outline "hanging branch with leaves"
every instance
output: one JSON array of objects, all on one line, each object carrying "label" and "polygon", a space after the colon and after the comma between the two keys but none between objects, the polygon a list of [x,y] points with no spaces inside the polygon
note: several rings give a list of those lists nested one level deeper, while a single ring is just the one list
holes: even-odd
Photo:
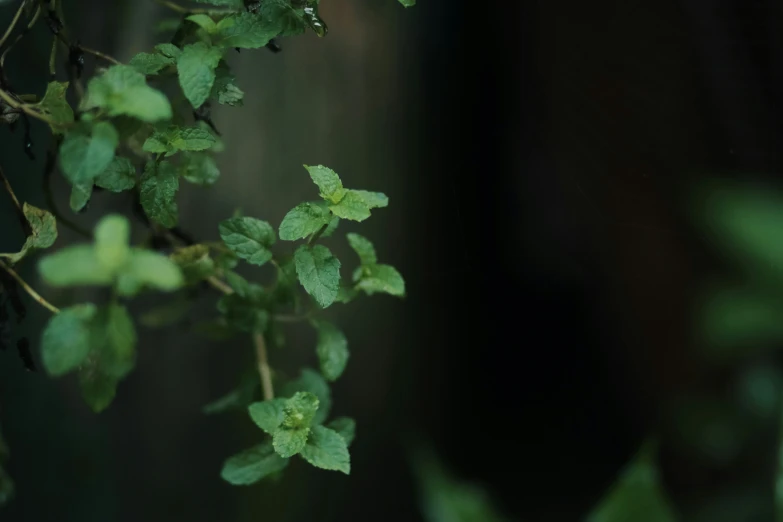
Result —
[{"label": "hanging branch with leaves", "polygon": [[[41,359],[46,372],[53,377],[75,374],[85,401],[97,413],[110,406],[121,382],[135,367],[137,355],[137,322],[149,327],[162,327],[184,317],[203,289],[212,289],[217,297],[214,319],[195,328],[203,334],[244,337],[257,356],[254,378],[240,382],[237,389],[205,407],[206,414],[243,409],[259,427],[259,444],[227,459],[221,477],[233,484],[250,484],[281,471],[295,454],[319,468],[350,473],[349,447],[356,427],[352,418],[330,418],[331,396],[329,385],[341,376],[349,359],[347,339],[336,325],[318,317],[321,311],[335,303],[346,304],[364,295],[383,293],[399,297],[405,296],[404,280],[394,267],[380,263],[371,241],[355,233],[346,238],[359,257],[351,278],[342,275],[343,266],[324,242],[334,236],[341,220],[364,221],[389,202],[385,194],[345,188],[336,172],[322,165],[305,167],[318,190],[319,198],[299,204],[284,216],[277,230],[269,222],[240,214],[222,221],[216,229],[221,241],[196,241],[178,227],[177,195],[181,181],[209,187],[221,176],[213,154],[223,149],[209,112],[212,103],[241,107],[244,95],[224,58],[229,51],[265,48],[279,52],[279,39],[311,31],[323,38],[328,28],[318,13],[318,0],[197,0],[208,7],[191,8],[166,0],[155,0],[181,16],[173,37],[125,63],[82,44],[67,30],[61,0],[23,0],[0,42],[0,121],[14,128],[20,118],[25,126],[24,146],[31,156],[34,148],[29,131],[30,119],[47,124],[53,136],[43,177],[48,210],[18,201],[2,169],[0,178],[16,209],[26,240],[17,252],[0,254],[1,293],[0,316],[7,319],[7,302],[19,317],[24,316],[23,292],[52,314],[41,336]],[[70,185],[69,210],[83,213],[95,190],[133,193],[137,216],[151,232],[143,245],[130,245],[131,221],[114,213],[99,220],[92,234],[76,226],[55,207],[50,180],[57,170]],[[35,24],[46,22],[53,38],[49,67],[51,80],[40,97],[15,91],[2,69],[5,57]],[[38,260],[38,271],[48,287],[99,287],[105,289],[103,302],[51,303],[20,277],[17,267],[33,255],[56,245],[58,225],[69,227],[92,241],[62,248]],[[315,352],[319,371],[304,367],[297,379],[285,381],[274,370],[267,345],[282,346],[281,323],[308,323],[319,335]],[[172,294],[172,300],[134,320],[126,302],[145,291]],[[235,271],[240,263],[255,266],[274,265],[275,277],[266,284],[245,279]],[[101,64],[95,75],[81,84],[86,55]],[[299,244],[289,254],[276,252],[278,240]],[[58,60],[64,64],[69,79],[60,82],[56,76]],[[167,97],[172,90],[182,96]]]}]

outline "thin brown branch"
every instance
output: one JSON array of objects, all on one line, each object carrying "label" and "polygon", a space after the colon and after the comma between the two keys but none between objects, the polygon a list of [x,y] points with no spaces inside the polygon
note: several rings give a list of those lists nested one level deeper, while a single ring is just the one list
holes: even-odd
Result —
[{"label": "thin brown branch", "polygon": [[37,302],[51,312],[55,314],[60,313],[60,309],[54,306],[46,300],[31,287],[9,266],[4,262],[0,260],[0,268],[4,269],[12,278],[16,280],[23,289]]},{"label": "thin brown branch", "polygon": [[2,37],[0,37],[0,48],[4,45],[10,35],[13,31],[21,16],[27,3],[27,0],[24,0],[20,5],[11,22]]},{"label": "thin brown branch", "polygon": [[13,108],[23,112],[30,116],[53,126],[60,125],[48,117],[34,109],[28,105],[20,102],[13,96],[0,88],[0,98],[8,105]]},{"label": "thin brown branch", "polygon": [[35,24],[38,20],[40,16],[41,11],[40,4],[36,9],[36,10],[33,16],[27,26],[25,30],[15,38],[13,42],[5,49],[0,57],[0,66],[1,68],[4,64],[6,56],[10,51],[27,33]]},{"label": "thin brown branch", "polygon": [[118,60],[108,55],[97,50],[93,49],[80,45],[79,44],[79,49],[84,52],[95,56],[109,62],[117,65],[121,65],[123,63]]},{"label": "thin brown branch", "polygon": [[268,363],[266,343],[262,333],[258,332],[253,335],[256,352],[258,364],[258,369],[261,381],[263,396],[264,400],[272,400],[274,396],[273,386],[272,382],[271,369]]},{"label": "thin brown branch", "polygon": [[22,205],[21,205],[12,188],[1,166],[0,168],[0,180],[3,184],[5,189],[11,198],[14,204],[17,216],[20,222],[24,234],[28,235],[30,230],[30,226],[24,214]]},{"label": "thin brown branch", "polygon": [[220,279],[214,276],[207,277],[208,284],[219,291],[227,295],[233,294],[234,290]]}]

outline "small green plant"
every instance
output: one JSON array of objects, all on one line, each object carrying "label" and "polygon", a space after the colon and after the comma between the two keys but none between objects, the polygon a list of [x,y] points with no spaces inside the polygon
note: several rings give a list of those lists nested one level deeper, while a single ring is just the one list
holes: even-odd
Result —
[{"label": "small green plant", "polygon": [[[204,407],[207,414],[243,408],[259,428],[259,444],[226,459],[221,476],[231,484],[246,485],[280,472],[296,454],[317,468],[350,473],[349,448],[356,428],[352,418],[330,418],[331,397],[329,383],[339,379],[349,359],[348,341],[336,325],[318,316],[323,309],[376,293],[405,296],[405,281],[394,267],[380,263],[371,241],[357,234],[346,234],[359,259],[351,275],[323,241],[336,233],[341,220],[361,222],[389,204],[386,194],[345,188],[336,172],[322,165],[305,167],[320,196],[295,206],[277,227],[256,217],[234,215],[215,227],[221,241],[194,241],[178,228],[177,193],[181,182],[210,186],[221,176],[213,155],[224,147],[209,112],[212,102],[241,108],[244,96],[224,57],[242,49],[280,48],[276,40],[310,31],[323,38],[328,29],[318,12],[318,0],[197,0],[209,6],[189,8],[166,0],[155,0],[180,14],[172,38],[124,63],[83,45],[67,30],[61,0],[22,0],[10,26],[0,40],[0,121],[14,127],[20,119],[25,125],[25,148],[31,155],[34,148],[27,131],[31,118],[47,124],[53,136],[45,171],[47,210],[19,203],[2,169],[0,177],[15,206],[27,240],[17,252],[0,255],[3,291],[16,312],[23,310],[19,288],[52,313],[41,337],[41,357],[45,370],[53,377],[75,374],[85,401],[96,413],[110,406],[122,380],[135,368],[137,353],[137,323],[159,328],[188,314],[195,289],[210,288],[217,291],[215,317],[196,328],[211,336],[245,336],[257,355],[257,373],[224,397]],[[71,223],[55,206],[50,181],[56,166],[71,186],[70,210],[84,212],[94,190],[134,193],[140,220],[150,232],[146,243],[131,245],[131,220],[115,213],[100,218],[92,234]],[[5,56],[31,27],[45,20],[53,35],[49,71],[51,80],[40,96],[14,92],[1,69]],[[17,266],[56,243],[58,225],[69,227],[89,240],[44,256],[37,265],[43,281],[51,287],[98,287],[99,302],[78,302],[62,308],[51,304],[18,275]],[[315,353],[320,371],[304,367],[296,379],[282,380],[269,362],[267,344],[283,345],[280,322],[308,324],[318,332]],[[151,291],[175,294],[173,299],[134,320],[126,301]],[[274,276],[266,284],[246,279],[236,271],[242,265],[273,267]],[[81,75],[86,54],[108,63],[83,85]],[[0,467],[0,490],[10,495],[12,484]],[[57,81],[57,63],[64,63],[69,81]],[[295,244],[289,253],[277,252],[278,240]],[[3,300],[0,323],[9,323]],[[253,402],[259,386],[263,401]],[[0,445],[0,465],[5,455],[4,446]],[[416,2],[400,0],[407,8]]]}]

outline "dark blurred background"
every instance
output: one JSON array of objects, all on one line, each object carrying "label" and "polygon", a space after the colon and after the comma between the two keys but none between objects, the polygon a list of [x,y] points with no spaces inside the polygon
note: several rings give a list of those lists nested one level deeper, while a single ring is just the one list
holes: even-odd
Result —
[{"label": "dark blurred background", "polygon": [[[728,270],[692,224],[687,209],[693,188],[706,179],[774,180],[782,169],[783,4],[774,0],[538,1],[486,3],[451,0],[424,0],[409,10],[392,0],[322,0],[321,11],[331,30],[324,40],[309,35],[282,41],[283,53],[243,52],[229,58],[247,99],[243,109],[220,107],[212,114],[227,146],[219,156],[222,177],[214,189],[183,188],[179,197],[182,227],[205,241],[217,239],[217,223],[237,209],[278,225],[286,211],[314,192],[301,164],[326,164],[340,173],[347,185],[386,192],[391,204],[357,229],[375,241],[382,261],[397,266],[407,280],[406,300],[379,297],[328,312],[346,331],[353,354],[345,376],[334,386],[335,414],[355,416],[358,426],[350,477],[319,471],[297,461],[279,482],[236,489],[219,480],[222,459],[256,441],[259,431],[242,413],[203,416],[201,406],[231,390],[254,356],[249,341],[215,342],[175,329],[142,332],[138,369],[120,385],[114,405],[96,417],[81,401],[74,379],[49,380],[43,372],[27,373],[12,351],[0,352],[0,424],[11,454],[7,468],[17,484],[16,498],[0,511],[0,521],[246,521],[423,520],[420,491],[411,463],[409,441],[426,441],[456,475],[483,485],[509,519],[525,521],[580,521],[650,434],[660,437],[663,485],[685,521],[771,522],[773,515],[778,430],[777,413],[765,419],[751,437],[740,438],[713,408],[751,372],[762,370],[779,378],[779,360],[764,354],[730,366],[710,366],[694,355],[693,310],[709,277]],[[162,40],[153,23],[171,14],[151,1],[66,0],[67,21],[85,45],[106,51],[124,61]],[[48,131],[34,123],[35,162],[24,157],[22,133],[0,129],[0,161],[21,199],[44,207],[40,188]],[[43,24],[9,54],[5,69],[18,91],[43,94],[50,39]],[[314,335],[290,330],[286,350],[271,353],[273,363],[289,371],[313,362]],[[88,212],[73,219],[88,227],[109,210],[130,211],[128,198],[99,193]],[[0,197],[0,251],[14,251],[22,241],[9,202]],[[31,305],[21,332],[30,335],[35,358],[44,313]],[[14,15],[14,2],[0,5],[0,28]],[[43,288],[54,303],[68,303],[73,296]],[[352,256],[339,235],[330,244],[340,256]],[[58,176],[59,206],[67,208],[67,186]],[[79,239],[61,226],[57,247]],[[697,427],[682,437],[683,417]],[[36,282],[33,265],[27,264],[23,275]]]}]

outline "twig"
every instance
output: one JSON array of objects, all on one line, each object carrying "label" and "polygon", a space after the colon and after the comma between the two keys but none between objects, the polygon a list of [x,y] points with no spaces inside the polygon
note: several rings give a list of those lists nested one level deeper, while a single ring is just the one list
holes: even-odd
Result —
[{"label": "twig", "polygon": [[25,236],[29,235],[30,230],[30,226],[24,214],[23,209],[10,184],[1,166],[0,169],[0,177],[6,190],[10,196],[15,206],[17,216],[20,221]]},{"label": "twig", "polygon": [[52,82],[56,79],[56,60],[57,48],[58,40],[56,36],[53,39],[52,47],[50,52],[49,61],[49,73]]},{"label": "twig", "polygon": [[16,37],[14,41],[6,48],[0,56],[0,67],[2,67],[5,61],[6,56],[11,49],[24,37],[35,24],[38,20],[40,16],[41,11],[40,4],[36,9],[36,10],[31,20],[28,24],[24,31]]},{"label": "twig", "polygon": [[0,261],[0,268],[3,268],[12,278],[16,280],[19,284],[33,299],[51,312],[56,314],[61,313],[59,309],[50,303],[41,296],[31,287],[10,267],[2,261]]},{"label": "twig", "polygon": [[271,400],[274,398],[274,394],[272,381],[271,370],[268,363],[266,345],[265,340],[262,333],[258,332],[253,335],[258,363],[258,369],[261,381],[264,400]]},{"label": "twig", "polygon": [[3,46],[15,27],[18,22],[25,7],[27,3],[27,0],[24,0],[20,5],[12,20],[10,24],[3,35],[0,39],[0,47]]},{"label": "twig", "polygon": [[118,60],[106,54],[96,50],[86,47],[82,45],[78,45],[78,48],[82,51],[95,56],[109,62],[117,65],[121,65],[123,63]]},{"label": "twig", "polygon": [[52,126],[63,125],[57,123],[41,113],[33,109],[29,106],[23,103],[18,102],[14,97],[4,90],[0,89],[0,98],[8,105],[13,108],[21,111]]},{"label": "twig", "polygon": [[227,295],[233,294],[234,290],[220,279],[214,276],[207,277],[208,284],[219,291]]}]

